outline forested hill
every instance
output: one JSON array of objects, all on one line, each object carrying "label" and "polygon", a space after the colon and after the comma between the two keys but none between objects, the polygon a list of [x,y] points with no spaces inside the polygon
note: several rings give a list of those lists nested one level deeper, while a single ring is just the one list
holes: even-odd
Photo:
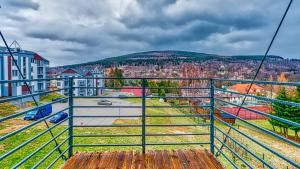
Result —
[{"label": "forested hill", "polygon": [[[129,64],[127,65],[155,64],[159,65],[167,63],[193,62],[202,62],[207,60],[230,61],[232,62],[237,61],[252,61],[250,60],[256,61],[261,60],[263,56],[261,55],[246,55],[226,56],[211,54],[202,53],[183,51],[173,51],[169,50],[167,51],[153,51],[137,53],[130,54],[114,57],[112,57],[96,61],[70,65],[58,66],[61,68],[74,68],[78,67],[87,66],[100,65],[104,67],[109,67],[113,65],[120,65]],[[271,55],[267,57],[269,59],[277,61],[283,60],[283,57]]]}]

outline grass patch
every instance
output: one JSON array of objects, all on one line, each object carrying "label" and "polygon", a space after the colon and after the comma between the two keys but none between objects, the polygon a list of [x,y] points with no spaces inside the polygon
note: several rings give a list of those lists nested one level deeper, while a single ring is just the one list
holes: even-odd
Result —
[{"label": "grass patch", "polygon": [[43,96],[41,96],[40,101],[43,102],[52,102],[52,99],[61,98],[65,98],[65,96],[55,92],[56,93],[51,93],[47,95]]},{"label": "grass patch", "polygon": [[13,105],[10,103],[0,103],[0,117],[9,116],[7,115],[15,114],[18,109],[19,109],[18,107]]}]

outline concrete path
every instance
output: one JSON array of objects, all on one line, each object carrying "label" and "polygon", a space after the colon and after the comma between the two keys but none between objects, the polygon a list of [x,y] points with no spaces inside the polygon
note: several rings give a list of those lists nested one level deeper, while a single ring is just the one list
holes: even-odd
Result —
[{"label": "concrete path", "polygon": [[[112,116],[136,116],[141,115],[141,108],[107,108],[107,106],[104,108],[74,108],[74,114],[75,116],[84,115],[89,116],[98,115],[103,116],[107,115]],[[93,117],[94,118],[74,118],[74,125],[109,125],[113,124],[114,120],[119,119],[120,118],[102,118],[102,117],[97,118]],[[99,99],[75,99],[74,101],[74,105],[79,106],[98,106],[97,103]],[[106,99],[111,101],[112,102],[112,106],[141,106],[141,103],[132,103],[128,101],[120,99]],[[67,104],[68,103],[58,103],[53,105],[53,112],[56,112],[66,108]],[[121,118],[120,119],[139,119],[137,118]],[[67,125],[68,122],[65,122],[62,124]]]}]

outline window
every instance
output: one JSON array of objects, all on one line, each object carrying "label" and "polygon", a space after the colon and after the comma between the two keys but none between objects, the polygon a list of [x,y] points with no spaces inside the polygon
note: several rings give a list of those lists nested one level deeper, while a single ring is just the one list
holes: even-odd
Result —
[{"label": "window", "polygon": [[34,59],[32,57],[31,62],[32,63],[34,63]]},{"label": "window", "polygon": [[17,62],[17,60],[14,61],[12,58],[12,65],[15,66],[16,66],[15,61]]},{"label": "window", "polygon": [[61,86],[61,82],[57,82],[57,86]]},{"label": "window", "polygon": [[18,77],[18,71],[16,70],[12,70],[12,76],[16,77],[17,75]]}]

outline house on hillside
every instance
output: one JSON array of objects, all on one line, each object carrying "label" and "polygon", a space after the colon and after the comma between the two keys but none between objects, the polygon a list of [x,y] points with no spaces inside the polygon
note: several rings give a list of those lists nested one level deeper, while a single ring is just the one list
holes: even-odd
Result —
[{"label": "house on hillside", "polygon": [[[234,84],[236,85],[229,86],[227,89],[227,90],[243,94],[246,94],[248,90],[250,95],[256,95],[254,96],[260,95],[264,95],[266,92],[264,88],[255,84],[253,84],[250,90],[249,90],[250,84]],[[244,96],[237,94],[225,92],[224,93],[220,92],[226,97],[226,100],[232,103],[239,104],[241,104],[244,98]],[[258,103],[257,99],[256,99],[252,97],[246,97],[246,102],[256,104],[257,101]]]}]

